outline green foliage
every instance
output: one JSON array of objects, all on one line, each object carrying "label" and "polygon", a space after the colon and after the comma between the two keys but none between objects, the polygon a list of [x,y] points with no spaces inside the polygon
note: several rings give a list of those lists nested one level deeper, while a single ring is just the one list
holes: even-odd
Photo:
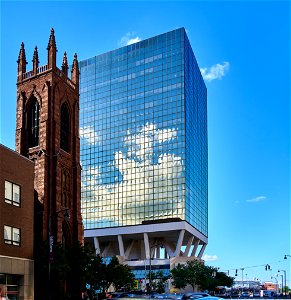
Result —
[{"label": "green foliage", "polygon": [[134,285],[134,276],[130,269],[127,265],[120,264],[117,257],[113,257],[107,265],[105,261],[100,255],[96,256],[92,256],[87,267],[89,276],[87,278],[87,282],[91,287],[91,293],[94,290],[98,290],[104,294],[109,288],[112,284],[116,290],[123,288],[121,287],[126,287],[130,290]]},{"label": "green foliage", "polygon": [[147,278],[150,278],[151,282],[151,289],[159,293],[164,293],[165,291],[165,285],[166,281],[171,277],[169,276],[165,276],[162,271],[158,270],[160,271],[155,272],[151,271],[147,276]]},{"label": "green foliage", "polygon": [[88,246],[84,246],[79,242],[75,242],[72,246],[68,252],[68,263],[70,267],[70,271],[69,275],[71,284],[71,292],[75,295],[80,294],[80,291],[86,291],[86,284],[90,279],[91,275],[90,271],[90,267],[91,262],[95,255]]},{"label": "green foliage", "polygon": [[204,290],[214,291],[217,286],[226,286],[230,287],[233,285],[234,279],[222,272],[219,272],[217,268],[209,266],[205,266],[202,262],[195,260],[191,260],[193,261],[188,261],[186,265],[179,265],[171,271],[172,276],[173,280],[173,284],[179,289],[184,288],[189,284],[192,288],[199,287],[199,289]]},{"label": "green foliage", "polygon": [[120,264],[116,256],[111,259],[111,260],[107,267],[108,282],[110,282],[109,286],[108,287],[112,284],[115,288],[117,290],[121,289],[123,287],[127,287],[127,289],[132,289],[134,285],[134,280],[135,278],[128,265],[126,265]]},{"label": "green foliage", "polygon": [[107,265],[105,261],[100,255],[96,255],[89,247],[83,246],[78,242],[66,249],[59,243],[53,245],[53,258],[49,261],[48,245],[45,242],[39,252],[41,253],[39,262],[43,274],[49,274],[50,280],[48,289],[53,297],[53,299],[62,299],[66,297],[77,298],[80,296],[81,292],[86,290],[86,284],[90,285],[90,292],[91,298],[97,289],[102,293],[105,293],[112,284],[117,289],[124,287],[131,289],[134,285],[134,276],[129,267],[129,266],[120,264],[117,257],[113,257]]},{"label": "green foliage", "polygon": [[179,264],[178,265],[178,266],[171,270],[172,280],[173,278],[173,284],[176,288],[181,289],[185,288],[187,284],[187,275],[185,271],[186,271],[186,266]]}]

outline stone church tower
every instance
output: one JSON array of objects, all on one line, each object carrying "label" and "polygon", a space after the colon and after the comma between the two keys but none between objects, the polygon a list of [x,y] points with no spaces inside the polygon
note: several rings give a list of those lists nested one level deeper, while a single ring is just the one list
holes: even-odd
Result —
[{"label": "stone church tower", "polygon": [[77,55],[75,54],[71,70],[71,80],[68,76],[69,68],[65,51],[61,70],[56,65],[57,50],[54,32],[52,28],[47,48],[47,64],[39,67],[38,50],[36,46],[33,55],[33,67],[31,71],[26,70],[26,57],[24,45],[22,42],[18,60],[17,93],[16,151],[35,162],[35,178],[34,183],[36,198],[36,213],[40,226],[35,226],[35,235],[41,236],[43,240],[50,241],[50,245],[59,242],[66,246],[77,240],[82,242],[83,236],[83,228],[80,207],[80,168],[79,113],[79,71]]}]

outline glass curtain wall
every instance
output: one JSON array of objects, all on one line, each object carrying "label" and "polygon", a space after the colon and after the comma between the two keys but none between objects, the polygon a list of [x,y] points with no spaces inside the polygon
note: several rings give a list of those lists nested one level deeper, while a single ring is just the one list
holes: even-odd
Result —
[{"label": "glass curtain wall", "polygon": [[[206,129],[196,129],[198,121],[202,127],[206,125],[206,115],[192,122],[201,113],[206,113],[206,98],[200,108],[187,114],[185,110],[200,106],[200,97],[206,97],[205,87],[184,29],[182,28],[97,56],[80,62],[80,123],[82,178],[82,212],[85,229],[142,224],[143,221],[173,218],[186,220],[203,233],[207,232],[207,190],[207,178],[198,178],[207,175],[207,162],[201,167],[202,160],[207,159],[207,145],[199,145],[203,138],[198,136],[203,131],[206,135]],[[198,78],[198,82],[192,85],[187,82]],[[204,151],[195,152],[197,147],[203,147]],[[193,59],[195,64],[189,69]],[[199,189],[192,193],[199,184]],[[192,167],[185,165],[195,163]],[[185,138],[188,133],[191,138]]]}]

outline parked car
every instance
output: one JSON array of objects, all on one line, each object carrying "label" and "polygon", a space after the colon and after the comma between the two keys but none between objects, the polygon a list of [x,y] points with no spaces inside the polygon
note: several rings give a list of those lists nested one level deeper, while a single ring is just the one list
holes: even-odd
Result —
[{"label": "parked car", "polygon": [[208,297],[211,296],[207,293],[201,292],[187,292],[189,293],[185,293],[182,297],[181,300],[193,299],[204,298],[204,297]]},{"label": "parked car", "polygon": [[204,295],[203,300],[224,300],[224,298],[222,298],[214,296],[208,295],[210,296],[205,296]]},{"label": "parked car", "polygon": [[253,293],[253,297],[256,298],[260,298],[261,294],[260,296],[260,291],[254,291]]},{"label": "parked car", "polygon": [[109,298],[106,298],[112,300],[114,299],[125,298],[130,298],[139,297],[136,294],[127,292],[115,292],[111,294]]},{"label": "parked car", "polygon": [[240,296],[240,298],[249,298],[250,296],[249,292],[242,292]]},{"label": "parked car", "polygon": [[277,297],[277,292],[272,290],[264,290],[263,293],[263,297],[266,298],[272,298]]},{"label": "parked car", "polygon": [[161,299],[170,299],[181,300],[181,299],[183,295],[182,293],[166,293],[162,294],[159,294],[154,296],[154,298]]}]

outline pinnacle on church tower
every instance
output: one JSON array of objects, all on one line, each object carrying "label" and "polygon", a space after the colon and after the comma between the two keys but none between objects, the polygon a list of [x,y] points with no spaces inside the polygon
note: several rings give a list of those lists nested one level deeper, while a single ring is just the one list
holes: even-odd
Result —
[{"label": "pinnacle on church tower", "polygon": [[78,63],[77,55],[75,52],[74,57],[72,68],[71,75],[71,79],[76,85],[77,87],[79,84],[79,73],[80,75]]},{"label": "pinnacle on church tower", "polygon": [[37,46],[36,46],[34,51],[33,58],[32,63],[33,61],[33,74],[35,75],[37,74],[37,70],[39,65],[38,52]]},{"label": "pinnacle on church tower", "polygon": [[54,33],[54,29],[52,27],[47,49],[48,51],[48,67],[49,69],[54,68],[56,68],[56,53],[57,51],[55,37]]},{"label": "pinnacle on church tower", "polygon": [[52,27],[51,31],[48,45],[47,49],[48,51],[50,47],[55,47],[56,49],[56,44],[55,39],[54,30]]},{"label": "pinnacle on church tower", "polygon": [[17,63],[18,63],[18,81],[22,80],[22,74],[25,74],[26,72],[26,64],[27,64],[25,51],[24,44],[22,41]]},{"label": "pinnacle on church tower", "polygon": [[68,67],[69,69],[68,64],[66,52],[64,52],[63,60],[62,65],[62,70],[66,77],[68,76]]}]

